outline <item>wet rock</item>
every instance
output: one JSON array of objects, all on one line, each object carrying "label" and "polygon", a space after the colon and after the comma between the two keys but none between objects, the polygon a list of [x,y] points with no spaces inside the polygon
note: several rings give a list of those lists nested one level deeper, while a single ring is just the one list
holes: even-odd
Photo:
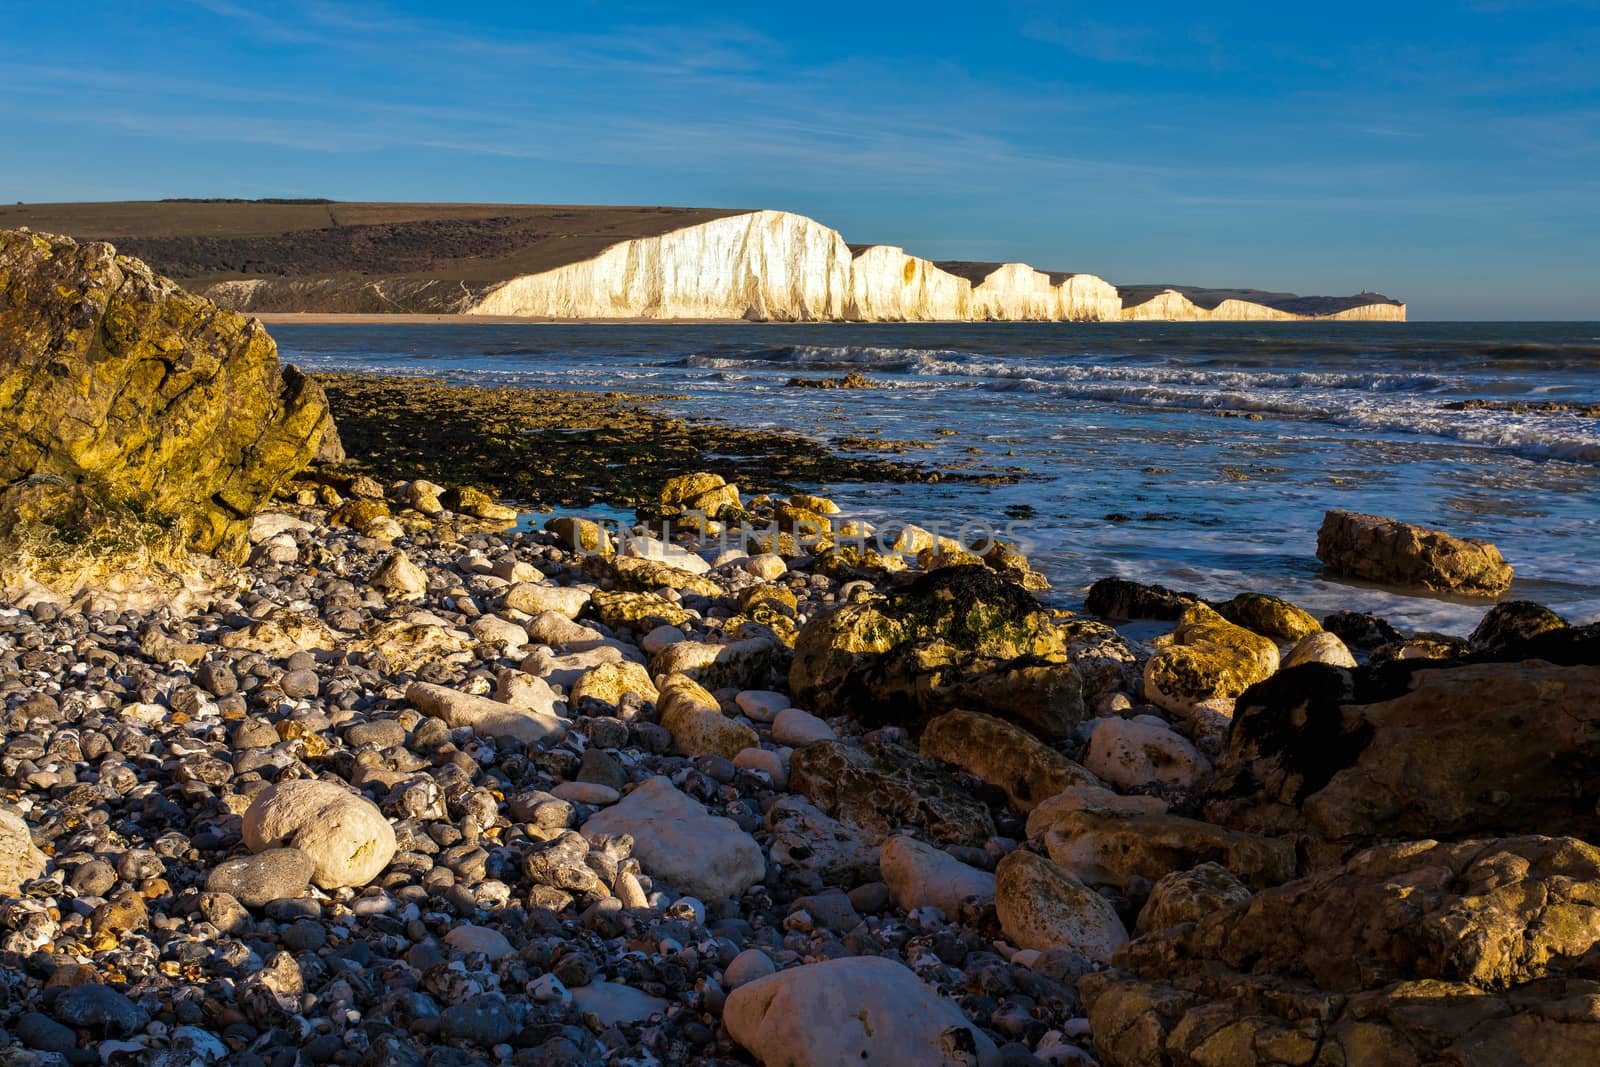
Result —
[{"label": "wet rock", "polygon": [[1055,863],[1021,849],[1008,855],[997,864],[995,907],[1007,938],[1021,948],[1040,950],[1064,949],[1105,962],[1127,940],[1127,933],[1112,904]]},{"label": "wet rock", "polygon": [[945,711],[977,707],[998,713],[1048,740],[1066,736],[1083,715],[1081,679],[1070,662],[1064,636],[1029,592],[985,567],[950,567],[922,576],[901,592],[845,605],[805,624],[796,642],[790,682],[794,699],[821,716],[850,714],[870,723],[918,724]]},{"label": "wet rock", "polygon": [[992,873],[964,864],[948,853],[905,835],[892,835],[884,842],[879,857],[879,869],[896,906],[907,911],[929,905],[937,907],[950,917],[960,914],[962,901],[971,896],[983,901],[993,900],[995,892],[995,877]]},{"label": "wet rock", "polygon": [[1368,613],[1338,612],[1323,618],[1324,629],[1340,638],[1349,648],[1368,651],[1382,645],[1400,641],[1404,638],[1399,630],[1382,618]]},{"label": "wet rock", "polygon": [[1511,601],[1495,605],[1485,614],[1468,639],[1468,649],[1474,652],[1499,652],[1548,632],[1566,628],[1568,624],[1562,617],[1539,604],[1528,601]]},{"label": "wet rock", "polygon": [[706,472],[699,472],[670,478],[660,491],[659,500],[663,509],[672,514],[690,511],[702,512],[710,519],[737,519],[744,514],[737,486],[729,483],[720,475]]},{"label": "wet rock", "polygon": [[648,874],[707,901],[739,896],[765,875],[765,861],[755,840],[729,819],[711,815],[705,807],[676,788],[665,778],[657,776],[642,783],[616,804],[591,817],[583,826],[583,835],[593,841],[600,835],[627,834],[633,838],[633,851]]},{"label": "wet rock", "polygon": [[273,900],[304,896],[316,871],[316,863],[309,854],[297,848],[270,848],[255,855],[225,861],[213,869],[206,879],[206,889],[211,892],[228,894],[247,907],[261,907]]},{"label": "wet rock", "polygon": [[903,826],[917,827],[936,842],[980,845],[995,832],[989,809],[961,790],[932,763],[882,746],[855,748],[840,742],[818,742],[795,752],[790,761],[790,789],[811,800],[826,814],[881,837]]},{"label": "wet rock", "polygon": [[1158,585],[1148,586],[1122,578],[1109,577],[1097,580],[1090,588],[1086,596],[1085,609],[1090,613],[1115,622],[1145,619],[1176,621],[1192,605],[1199,602],[1199,597],[1191,593],[1177,592]]},{"label": "wet rock", "polygon": [[316,866],[311,880],[324,889],[364,885],[386,867],[396,850],[395,832],[376,806],[341,785],[318,780],[302,779],[279,783],[259,793],[244,813],[242,831],[245,843],[254,853],[286,846],[306,853]]},{"label": "wet rock", "polygon": [[1492,544],[1390,519],[1340,510],[1328,510],[1318,535],[1317,556],[1333,574],[1391,585],[1419,587],[1436,592],[1491,596],[1504,592],[1511,584],[1512,568]]},{"label": "wet rock", "polygon": [[747,983],[729,993],[723,1019],[732,1038],[762,1062],[791,1064],[795,1067],[832,1067],[845,1063],[900,1062],[939,1067],[994,1067],[998,1062],[992,1041],[964,1017],[954,1002],[940,996],[902,964],[883,958],[859,957],[808,964]]},{"label": "wet rock", "polygon": [[1005,792],[1020,810],[1029,811],[1040,801],[1074,785],[1098,785],[1093,773],[1038,741],[1032,734],[993,716],[971,711],[952,711],[930,720],[919,743],[921,755],[957,766]]}]

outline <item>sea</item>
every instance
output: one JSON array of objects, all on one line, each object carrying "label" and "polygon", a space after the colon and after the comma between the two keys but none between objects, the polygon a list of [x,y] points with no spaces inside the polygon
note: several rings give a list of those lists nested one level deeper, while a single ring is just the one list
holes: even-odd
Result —
[{"label": "sea", "polygon": [[[1375,611],[1404,629],[1466,635],[1486,610],[1485,601],[1418,595],[1326,577],[1314,552],[1324,511],[1339,508],[1378,514],[1495,542],[1517,573],[1508,599],[1538,600],[1577,624],[1600,618],[1600,376],[1600,323],[1341,323],[621,324],[273,325],[281,354],[308,369],[428,375],[463,383],[675,394],[666,410],[832,440],[845,436],[914,444],[901,458],[943,466],[961,464],[1014,474],[1012,484],[846,484],[814,486],[851,514],[887,524],[911,522],[954,536],[989,528],[1020,542],[1053,584],[1052,602],[1073,608],[1094,579],[1114,575],[1221,598],[1248,591],[1281,595],[1320,615],[1339,610]],[[869,378],[871,390],[818,390],[789,386],[792,377],[839,377],[854,371]]]}]

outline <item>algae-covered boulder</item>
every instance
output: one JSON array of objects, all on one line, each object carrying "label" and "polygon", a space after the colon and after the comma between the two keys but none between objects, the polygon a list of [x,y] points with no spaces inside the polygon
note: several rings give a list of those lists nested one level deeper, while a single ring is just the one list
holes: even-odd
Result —
[{"label": "algae-covered boulder", "polygon": [[848,714],[869,722],[916,723],[951,709],[979,710],[1022,725],[1049,741],[1059,738],[1075,727],[1083,715],[1082,682],[1069,658],[1064,635],[1030,592],[985,567],[955,567],[928,573],[901,591],[845,605],[806,624],[798,635],[790,681],[796,702],[823,716]]},{"label": "algae-covered boulder", "polygon": [[135,259],[117,255],[111,245],[19,231],[0,231],[0,486],[0,535],[36,524],[78,521],[84,509],[120,508],[171,531],[177,546],[239,558],[246,548],[247,518],[316,454],[333,427],[322,389],[292,366],[280,367],[275,344],[259,323],[186,292]]},{"label": "algae-covered boulder", "polygon": [[1536,603],[1528,601],[1510,601],[1495,605],[1483,617],[1468,639],[1468,648],[1474,652],[1496,653],[1545,633],[1568,627],[1568,622],[1555,612]]},{"label": "algae-covered boulder", "polygon": [[1230,622],[1203,604],[1194,604],[1183,613],[1174,632],[1154,642],[1161,650],[1146,663],[1144,675],[1145,694],[1150,701],[1175,714],[1186,714],[1215,701],[1231,701],[1249,687],[1271,676],[1279,667],[1279,653],[1274,641]]},{"label": "algae-covered boulder", "polygon": [[1226,619],[1253,632],[1278,641],[1296,642],[1323,629],[1316,618],[1300,608],[1278,597],[1255,593],[1245,593],[1220,606],[1219,611]]},{"label": "algae-covered boulder", "polygon": [[659,495],[661,510],[668,513],[685,512],[701,512],[711,519],[735,519],[744,515],[737,486],[726,482],[722,476],[704,472],[676,476],[666,482]]}]

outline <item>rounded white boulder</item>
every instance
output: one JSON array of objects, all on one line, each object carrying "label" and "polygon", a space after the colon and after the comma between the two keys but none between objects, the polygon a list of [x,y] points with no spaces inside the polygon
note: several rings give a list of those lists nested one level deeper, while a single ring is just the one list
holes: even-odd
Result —
[{"label": "rounded white boulder", "polygon": [[316,865],[312,879],[323,890],[365,885],[388,865],[396,850],[396,837],[389,822],[375,805],[342,785],[314,779],[298,779],[276,784],[258,795],[243,814],[242,837],[252,853],[274,848],[296,848],[308,854]]}]

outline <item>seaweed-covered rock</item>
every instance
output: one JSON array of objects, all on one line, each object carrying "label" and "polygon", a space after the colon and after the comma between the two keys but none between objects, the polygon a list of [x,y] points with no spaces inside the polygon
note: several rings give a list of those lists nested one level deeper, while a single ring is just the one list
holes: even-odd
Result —
[{"label": "seaweed-covered rock", "polygon": [[1590,837],[1600,832],[1600,667],[1564,667],[1535,661],[1511,664],[1490,663],[1456,667],[1421,667],[1399,664],[1355,673],[1321,665],[1296,668],[1241,696],[1207,810],[1208,819],[1257,833],[1298,833],[1351,846],[1392,837],[1443,837],[1474,833],[1558,832]]},{"label": "seaweed-covered rock", "polygon": [[1567,621],[1551,610],[1531,601],[1510,601],[1495,605],[1483,617],[1468,639],[1468,648],[1474,652],[1500,652],[1517,643],[1527,641],[1547,632],[1567,628]]},{"label": "seaweed-covered rock", "polygon": [[1465,538],[1392,519],[1340,510],[1329,510],[1318,533],[1317,555],[1332,574],[1392,585],[1419,587],[1436,592],[1491,596],[1504,592],[1511,585],[1513,570],[1494,545],[1484,541]]},{"label": "seaweed-covered rock", "polygon": [[1265,637],[1284,642],[1296,642],[1321,630],[1322,626],[1312,615],[1288,601],[1267,594],[1244,593],[1219,606],[1218,611],[1226,619]]},{"label": "seaweed-covered rock", "polygon": [[1020,723],[1049,741],[1066,735],[1083,715],[1081,680],[1068,655],[1063,634],[1030,593],[985,567],[952,567],[926,574],[900,592],[845,605],[810,622],[799,633],[790,679],[796,702],[822,715],[849,714],[870,722],[919,723],[944,711],[971,707]]},{"label": "seaweed-covered rock", "polygon": [[1592,963],[1600,937],[1600,850],[1573,838],[1524,837],[1443,844],[1432,840],[1384,845],[1359,853],[1348,862],[1128,943],[1113,958],[1114,969],[1079,979],[1100,1060],[1109,1067],[1174,1067],[1196,1063],[1421,1065],[1510,1063],[1559,1065],[1589,1062],[1600,1043],[1600,988]]},{"label": "seaweed-covered rock", "polygon": [[727,483],[723,476],[702,472],[674,477],[666,482],[658,496],[662,510],[668,513],[687,511],[703,512],[709,519],[738,518],[744,514],[737,486]]},{"label": "seaweed-covered rock", "polygon": [[1383,645],[1403,640],[1404,635],[1386,620],[1374,614],[1344,611],[1334,613],[1324,618],[1322,623],[1324,630],[1335,635],[1350,648],[1367,651]]},{"label": "seaweed-covered rock", "polygon": [[1170,712],[1183,715],[1210,701],[1234,699],[1252,685],[1271,676],[1279,667],[1279,653],[1274,641],[1228,621],[1206,605],[1194,604],[1184,612],[1175,631],[1155,642],[1161,650],[1146,663],[1144,674],[1145,693],[1149,700]]},{"label": "seaweed-covered rock", "polygon": [[1159,585],[1146,585],[1123,578],[1109,577],[1097,580],[1090,588],[1086,596],[1085,607],[1090,613],[1115,622],[1139,619],[1176,620],[1192,605],[1199,602],[1199,597],[1191,593],[1174,591]]},{"label": "seaweed-covered rock", "polygon": [[0,231],[0,440],[0,528],[52,520],[77,521],[86,508],[122,507],[172,529],[182,547],[237,558],[245,553],[248,517],[315,456],[332,425],[322,388],[292,366],[280,367],[276,347],[260,323],[186,292],[139,261],[117,254],[110,245],[17,231]]}]

